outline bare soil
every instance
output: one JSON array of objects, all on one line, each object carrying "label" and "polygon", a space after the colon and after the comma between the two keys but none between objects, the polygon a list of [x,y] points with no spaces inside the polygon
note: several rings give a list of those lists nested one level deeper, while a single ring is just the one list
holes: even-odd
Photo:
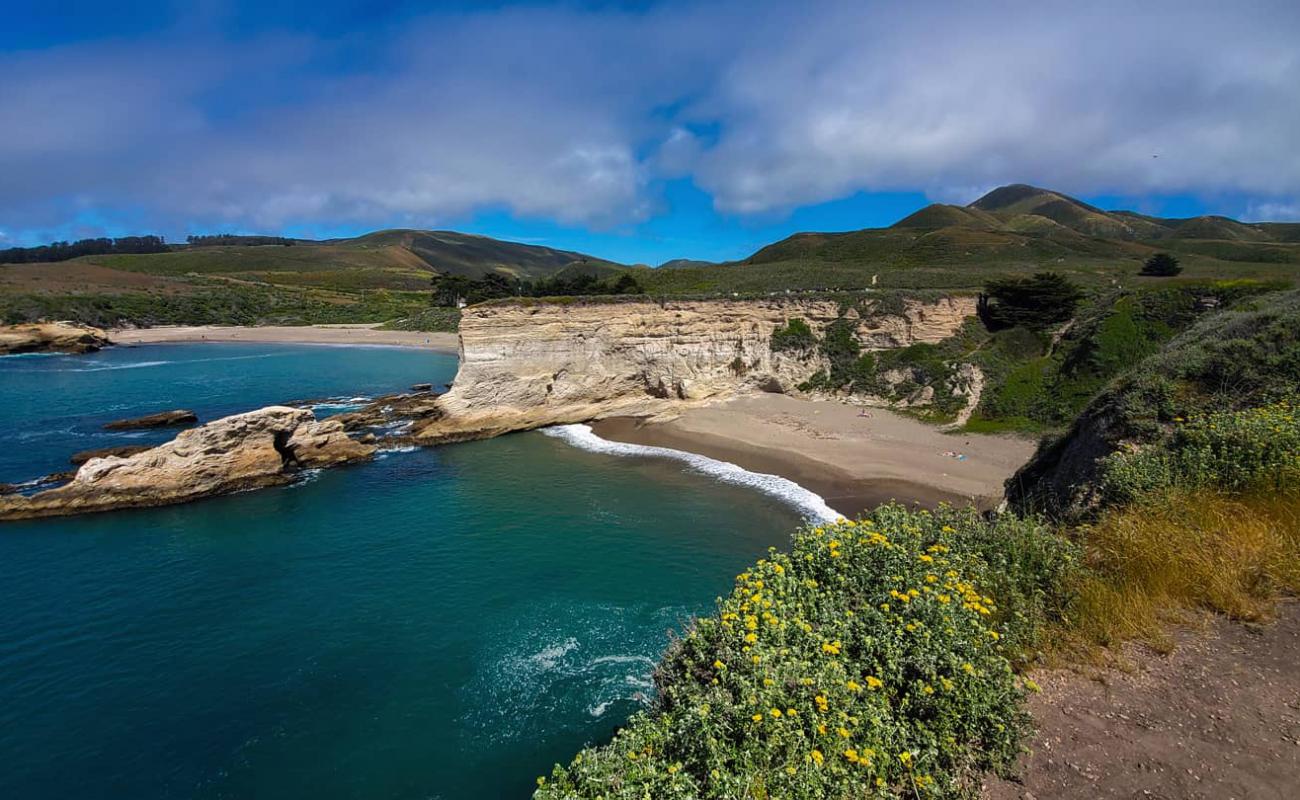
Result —
[{"label": "bare soil", "polygon": [[1030,700],[1038,730],[1022,763],[1020,781],[992,780],[984,791],[986,800],[1153,798],[1164,800],[1293,800],[1300,797],[1300,602],[1281,605],[1276,622],[1259,627],[1211,617],[1203,628],[1181,631],[1176,648],[1167,656],[1134,646],[1126,651],[1124,660],[1131,671],[1109,670],[1090,676],[1063,670],[1046,671],[1033,676],[1044,690]]}]

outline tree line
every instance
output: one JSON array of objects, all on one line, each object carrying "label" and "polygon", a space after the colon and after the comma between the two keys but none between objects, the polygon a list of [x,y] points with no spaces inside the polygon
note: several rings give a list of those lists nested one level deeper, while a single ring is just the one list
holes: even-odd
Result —
[{"label": "tree line", "polygon": [[64,261],[86,255],[137,254],[167,252],[169,248],[162,236],[148,235],[113,238],[88,238],[69,243],[64,241],[33,247],[17,247],[0,250],[0,263],[31,263]]},{"label": "tree line", "polygon": [[644,289],[632,275],[623,274],[615,278],[603,280],[589,274],[556,276],[530,281],[510,278],[498,273],[490,273],[479,279],[456,275],[437,275],[432,280],[432,300],[434,305],[454,307],[461,303],[472,304],[492,299],[511,297],[543,297],[566,296],[641,294]]},{"label": "tree line", "polygon": [[215,234],[217,235],[187,235],[187,243],[192,246],[262,246],[267,245],[292,246],[296,244],[295,240],[290,238],[274,236],[254,235]]}]

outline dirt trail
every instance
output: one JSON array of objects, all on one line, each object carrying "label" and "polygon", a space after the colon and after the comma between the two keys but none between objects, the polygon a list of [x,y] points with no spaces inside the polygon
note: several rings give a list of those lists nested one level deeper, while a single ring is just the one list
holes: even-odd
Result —
[{"label": "dirt trail", "polygon": [[993,781],[986,787],[985,800],[1133,798],[1232,800],[1292,800],[1300,796],[1300,602],[1284,604],[1275,623],[1256,628],[1215,618],[1206,630],[1181,634],[1176,651],[1167,657],[1135,648],[1131,653],[1135,672],[1107,671],[1100,682],[1072,672],[1052,671],[1033,676],[1044,688],[1030,703],[1039,730],[1023,763],[1023,783]]}]

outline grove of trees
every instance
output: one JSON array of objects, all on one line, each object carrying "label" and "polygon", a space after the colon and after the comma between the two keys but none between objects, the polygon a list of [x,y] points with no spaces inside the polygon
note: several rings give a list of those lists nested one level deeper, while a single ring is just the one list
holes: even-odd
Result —
[{"label": "grove of trees", "polygon": [[0,263],[36,263],[64,261],[88,255],[159,253],[169,249],[163,237],[151,235],[113,238],[92,238],[79,240],[75,242],[54,242],[48,245],[24,248],[18,247],[0,250]]}]

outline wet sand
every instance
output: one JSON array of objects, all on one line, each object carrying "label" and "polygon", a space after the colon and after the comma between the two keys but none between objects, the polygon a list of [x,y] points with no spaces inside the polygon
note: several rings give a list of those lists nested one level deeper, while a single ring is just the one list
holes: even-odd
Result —
[{"label": "wet sand", "polygon": [[458,351],[457,335],[453,333],[379,330],[375,325],[342,324],[336,325],[243,327],[239,326],[167,326],[142,329],[121,329],[108,331],[113,342],[119,344],[137,344],[175,342],[205,342],[298,343],[352,345],[374,345],[418,347],[453,353]]},{"label": "wet sand", "polygon": [[941,502],[990,508],[1000,503],[1003,482],[1032,455],[1036,442],[1020,437],[946,433],[938,428],[883,409],[868,409],[869,417],[860,416],[860,408],[835,402],[815,402],[780,395],[758,394],[691,409],[667,419],[610,418],[592,423],[599,436],[613,441],[674,448],[734,463],[750,471],[781,475],[821,495],[831,507],[849,517],[891,499],[931,507]]}]

